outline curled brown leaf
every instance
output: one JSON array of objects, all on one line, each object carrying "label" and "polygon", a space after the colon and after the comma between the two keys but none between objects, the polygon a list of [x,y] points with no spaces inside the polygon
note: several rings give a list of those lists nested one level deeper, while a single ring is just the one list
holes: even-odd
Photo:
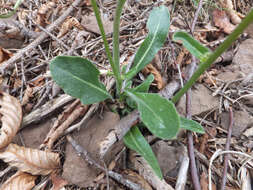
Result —
[{"label": "curled brown leaf", "polygon": [[13,97],[6,93],[2,92],[0,92],[0,114],[2,115],[1,120],[2,124],[0,138],[0,149],[1,149],[8,145],[12,140],[16,134],[21,124],[22,120],[22,109],[20,104],[18,100],[14,97]]},{"label": "curled brown leaf", "polygon": [[[50,23],[49,20],[49,18],[52,12],[53,12],[53,7],[54,9],[56,5],[55,3],[50,1],[51,2],[48,2],[42,5],[39,9],[37,13],[37,18],[36,23],[41,26],[44,27],[48,24]],[[38,32],[41,30],[38,28],[36,28],[36,31]]]},{"label": "curled brown leaf", "polygon": [[235,29],[235,25],[232,24],[227,16],[226,12],[224,11],[218,10],[214,10],[213,13],[213,19],[214,25],[218,27],[224,31],[224,32],[228,34],[233,33],[231,32]]},{"label": "curled brown leaf", "polygon": [[222,6],[223,9],[225,9],[231,20],[233,24],[239,24],[241,22],[241,18],[240,17],[234,9],[234,7],[232,1],[233,0],[220,0],[220,2]]},{"label": "curled brown leaf", "polygon": [[9,59],[13,54],[9,51],[1,47],[0,48],[0,63],[1,63]]},{"label": "curled brown leaf", "polygon": [[5,162],[14,167],[17,167],[20,171],[29,173],[33,175],[47,175],[52,172],[57,170],[59,167],[59,155],[56,153],[34,149],[23,147],[14,144],[10,144],[4,152],[0,153],[0,159],[4,160]]},{"label": "curled brown leaf", "polygon": [[82,26],[77,19],[73,17],[70,17],[66,19],[62,25],[58,35],[57,37],[59,38],[63,36],[73,27],[75,27],[79,29],[79,30],[83,30],[83,27]]},{"label": "curled brown leaf", "polygon": [[143,70],[144,74],[149,74],[149,73],[153,74],[155,79],[154,79],[157,84],[157,87],[160,91],[165,85],[165,84],[160,73],[152,64],[148,64]]},{"label": "curled brown leaf", "polygon": [[29,174],[21,172],[18,172],[11,177],[1,186],[1,190],[30,190],[34,187],[36,178],[38,177],[34,176],[33,176]]}]

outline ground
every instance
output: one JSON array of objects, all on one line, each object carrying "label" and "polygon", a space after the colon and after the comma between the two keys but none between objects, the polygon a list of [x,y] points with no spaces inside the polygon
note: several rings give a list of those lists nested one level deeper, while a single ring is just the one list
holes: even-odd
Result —
[{"label": "ground", "polygon": [[[165,181],[160,181],[150,169],[145,160],[136,153],[125,148],[121,140],[122,132],[138,122],[138,113],[134,111],[127,116],[128,111],[121,102],[107,100],[100,104],[82,105],[79,101],[65,94],[59,86],[52,80],[49,70],[50,61],[57,55],[82,56],[92,61],[101,72],[110,70],[99,29],[89,0],[81,1],[59,0],[45,1],[41,0],[31,1],[24,0],[12,17],[0,20],[0,91],[1,135],[7,130],[11,135],[8,141],[29,148],[32,156],[26,158],[28,149],[18,148],[13,144],[0,153],[1,162],[0,167],[1,189],[26,189],[31,189],[34,185],[38,189],[106,189],[110,184],[110,189],[127,189],[126,183],[107,177],[108,172],[103,172],[94,162],[121,175],[122,179],[128,179],[142,186],[143,189],[174,189],[179,182],[186,183],[184,189],[196,189],[191,176],[192,168],[181,169],[188,160],[189,133],[181,130],[176,139],[165,141],[154,137],[146,130],[142,131],[151,145],[160,165]],[[253,164],[250,160],[252,147],[253,109],[253,24],[239,38],[199,79],[190,92],[191,106],[191,117],[205,128],[205,134],[193,134],[193,140],[197,172],[202,190],[208,189],[208,168],[211,167],[212,189],[220,188],[223,175],[227,177],[226,189],[244,189],[250,182]],[[163,1],[141,0],[127,0],[123,10],[120,25],[120,62],[122,67],[128,64],[147,34],[146,24],[149,14],[153,7],[164,5],[169,9],[171,23],[167,40],[152,62],[143,69],[134,79],[134,86],[138,85],[151,73],[156,77],[149,91],[160,94],[169,99],[181,87],[181,82],[188,79],[194,60],[189,52],[178,42],[171,41],[173,33],[178,30],[192,32],[195,38],[211,50],[215,50],[243,19],[253,6],[253,2],[249,0],[221,1],[204,1],[195,24],[194,33],[191,29],[198,6],[198,0],[171,0]],[[112,48],[113,18],[116,5],[116,1],[106,0],[97,2],[99,6],[110,48]],[[16,178],[10,177],[18,170],[10,166],[19,149],[26,164],[35,159],[40,162],[35,168],[29,170],[27,166],[14,165],[20,170]],[[15,0],[0,0],[0,9],[3,14],[12,10]],[[113,95],[115,82],[111,76],[103,75],[100,79]],[[80,157],[81,153],[76,150],[76,141],[94,160],[90,163]],[[186,100],[184,96],[176,105],[177,110],[182,116],[186,115]],[[113,147],[101,154],[101,148],[114,139]],[[230,156],[227,162],[222,151],[231,150]],[[178,181],[182,173],[187,174],[187,181]],[[11,117],[15,124],[9,124],[5,117]],[[6,154],[11,148],[15,150],[12,154]],[[22,171],[31,172],[33,176],[20,172]],[[18,113],[21,104],[23,115]],[[227,167],[227,175],[222,172]],[[16,132],[9,132],[9,128]],[[23,185],[30,183],[30,187]],[[103,155],[103,161],[99,158]]]}]

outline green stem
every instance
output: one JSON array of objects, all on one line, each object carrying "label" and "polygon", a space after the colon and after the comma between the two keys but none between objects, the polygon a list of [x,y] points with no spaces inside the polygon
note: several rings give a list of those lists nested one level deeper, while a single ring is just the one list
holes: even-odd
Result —
[{"label": "green stem", "polygon": [[107,55],[109,62],[112,68],[113,73],[116,79],[117,86],[122,83],[122,81],[120,75],[119,68],[114,62],[109,48],[109,44],[106,38],[106,36],[102,21],[100,15],[100,13],[98,7],[96,3],[96,0],[91,0],[91,3],[96,17],[97,23],[99,27],[104,44],[105,47],[105,51]]},{"label": "green stem", "polygon": [[120,80],[118,82],[117,91],[119,95],[122,85],[122,80],[120,76],[121,76],[120,65],[120,59],[119,42],[119,32],[120,22],[120,18],[124,4],[125,4],[126,0],[118,0],[117,2],[117,6],[114,18],[113,29],[113,58],[115,66],[116,67],[118,76]]},{"label": "green stem", "polygon": [[197,80],[211,65],[222,53],[226,51],[239,36],[239,35],[243,33],[243,32],[252,21],[253,23],[253,9],[251,9],[250,13],[247,15],[237,27],[227,38],[209,57],[206,61],[206,62],[200,64],[198,68],[194,73],[192,76],[180,91],[176,93],[176,95],[170,100],[174,103],[175,103],[185,94],[188,89],[192,87],[192,86]]},{"label": "green stem", "polygon": [[2,16],[0,13],[0,18],[8,18],[15,14],[18,8],[22,2],[24,0],[17,0],[17,1],[14,6],[13,9],[14,10],[6,14],[2,14]]}]

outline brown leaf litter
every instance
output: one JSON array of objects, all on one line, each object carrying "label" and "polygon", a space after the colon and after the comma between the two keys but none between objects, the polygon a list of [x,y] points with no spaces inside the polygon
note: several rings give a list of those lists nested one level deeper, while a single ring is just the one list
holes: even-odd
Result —
[{"label": "brown leaf litter", "polygon": [[1,120],[2,126],[1,125],[0,143],[0,149],[1,149],[7,146],[12,140],[15,136],[19,129],[22,121],[22,109],[20,104],[18,100],[14,97],[13,97],[6,93],[0,92],[0,108]]},{"label": "brown leaf litter", "polygon": [[33,175],[47,175],[54,171],[54,172],[59,169],[60,165],[59,155],[56,153],[51,152],[47,151],[40,151],[40,150],[23,147],[13,144],[9,144],[6,150],[5,151],[0,153],[0,158],[10,165],[19,169],[19,171],[25,172],[29,173]]},{"label": "brown leaf litter", "polygon": [[[96,115],[87,123],[85,127],[82,127],[78,133],[74,133],[74,138],[91,154],[92,158],[96,160],[99,163],[101,163],[101,157],[99,154],[99,144],[106,136],[110,131],[114,129],[115,124],[119,121],[119,116],[111,112],[106,112],[102,115],[103,119],[100,118]],[[95,169],[81,159],[76,153],[72,146],[68,142],[66,149],[66,156],[63,168],[63,172],[62,176],[71,183],[76,184],[81,187],[88,187],[94,185],[93,181],[96,177],[101,171]],[[122,147],[122,143],[120,145],[112,150],[105,156],[103,158],[104,162],[108,164],[115,159],[116,155]]]},{"label": "brown leaf litter", "polygon": [[26,173],[20,172],[18,172],[12,176],[1,186],[1,190],[30,190],[34,187],[37,176],[34,176]]},{"label": "brown leaf litter", "polygon": [[[51,89],[51,78],[46,75],[48,62],[55,56],[62,54],[72,55],[76,54],[90,59],[100,68],[109,69],[104,51],[103,45],[94,15],[88,1],[81,2],[81,6],[74,6],[74,11],[60,24],[49,30],[54,37],[58,36],[58,40],[47,36],[35,46],[24,53],[12,63],[15,72],[7,70],[10,74],[6,76],[1,76],[8,91],[15,97],[23,97],[23,105],[30,105],[30,109],[26,109],[22,127],[27,127],[15,138],[23,139],[23,143],[32,149],[21,147],[15,148],[15,152],[11,156],[15,164],[21,164],[15,157],[21,151],[39,152],[43,155],[48,153],[37,149],[47,135],[50,139],[59,126],[68,127],[70,123],[74,124],[84,115],[80,114],[78,118],[68,119],[75,110],[79,110],[80,106],[66,112],[65,104],[70,104],[73,99],[67,97],[59,90],[52,96]],[[227,114],[225,110],[229,106],[234,106],[235,122],[233,136],[231,142],[231,150],[251,153],[253,146],[251,140],[253,135],[251,120],[253,111],[252,92],[252,39],[245,40],[245,35],[231,48],[232,56],[227,63],[221,62],[214,64],[199,83],[192,88],[192,105],[193,117],[205,127],[206,135],[194,135],[197,163],[200,175],[202,188],[207,190],[206,172],[208,168],[209,159],[217,149],[224,149],[227,135]],[[45,33],[39,31],[36,24],[45,27],[52,23],[66,11],[68,7],[72,7],[72,1],[23,2],[14,18],[7,20],[0,19],[0,43],[3,63],[16,55],[16,49],[29,46],[34,40],[32,32],[39,36]],[[155,177],[146,162],[135,153],[131,161],[134,165],[130,171],[123,169],[121,158],[118,153],[124,145],[116,143],[107,153],[104,160],[106,164],[114,163],[113,167],[107,167],[120,172],[125,171],[125,178],[138,182],[147,189],[172,189],[176,182],[175,174],[180,166],[181,149],[174,144],[176,140],[166,142],[161,140],[152,142],[166,180],[161,181]],[[204,2],[194,36],[212,50],[219,45],[238,23],[252,6],[250,0],[234,1],[225,0],[220,4],[213,2],[215,6]],[[105,189],[108,183],[112,189],[126,189],[114,181],[106,179],[106,174],[93,168],[79,158],[67,142],[66,151],[62,147],[65,142],[64,138],[59,138],[66,132],[63,127],[58,136],[56,135],[50,146],[53,150],[61,153],[65,160],[63,175],[68,181],[57,178],[52,178],[53,188],[59,188],[68,183],[82,186],[95,185]],[[134,54],[148,32],[145,27],[148,14],[153,6],[157,6],[157,2],[141,0],[137,3],[130,0],[124,8],[121,22],[120,53],[122,60]],[[108,107],[107,102],[96,112],[94,117],[74,133],[76,140],[101,164],[99,143],[106,141],[109,134],[115,135],[115,127],[119,119],[118,115],[102,111]],[[179,44],[167,41],[164,47],[159,53],[159,61],[152,64],[147,72],[155,75],[155,83],[159,90],[171,81],[178,81],[177,69],[171,64],[178,60],[182,69],[184,79],[185,65],[191,61],[190,57]],[[174,5],[171,0],[164,3],[171,11],[172,24],[170,28],[170,37],[174,30],[187,29],[195,10],[192,4],[179,1]],[[230,154],[231,158],[229,168],[227,188],[232,189],[238,189],[245,180],[237,180],[237,173],[244,160],[240,157]],[[107,1],[98,2],[110,45],[111,41],[113,13],[115,6],[114,1]],[[221,179],[223,163],[222,158],[215,161],[212,168],[215,185]],[[27,181],[28,189],[34,185],[34,179],[28,175],[19,179],[20,171],[13,178],[23,184],[22,180]],[[185,115],[185,102],[183,98],[176,107]],[[23,34],[15,23],[22,23],[28,33]],[[186,140],[183,132],[178,140],[179,144],[185,144]],[[15,181],[11,184],[7,181],[9,188],[19,189]],[[189,177],[185,188],[192,189],[192,182]],[[33,107],[41,100],[43,96],[45,100],[41,107]],[[247,172],[253,164],[249,161],[245,165]],[[224,11],[214,9],[218,6],[224,8]],[[65,189],[79,189],[76,185]],[[246,32],[250,35],[252,30],[250,26]],[[213,19],[207,14],[213,11]],[[23,161],[28,161],[29,157],[23,157]],[[189,17],[186,18],[185,12],[189,13]],[[152,88],[152,92],[156,92],[156,88]],[[3,176],[8,179],[8,173]],[[17,147],[17,145],[10,145],[10,147]],[[97,176],[101,177],[96,182]],[[101,79],[107,81],[107,77]],[[64,43],[69,49],[61,44]],[[58,117],[59,112],[63,114]],[[135,80],[139,80],[138,75]],[[50,128],[53,132],[49,133]]]}]

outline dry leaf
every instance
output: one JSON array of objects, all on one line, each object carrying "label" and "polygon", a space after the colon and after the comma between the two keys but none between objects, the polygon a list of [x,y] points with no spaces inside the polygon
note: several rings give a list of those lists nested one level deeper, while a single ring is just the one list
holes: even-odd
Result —
[{"label": "dry leaf", "polygon": [[34,187],[36,178],[38,177],[34,176],[33,176],[29,174],[21,172],[18,172],[11,177],[1,186],[1,190],[30,190]]},{"label": "dry leaf", "polygon": [[200,142],[201,144],[200,145],[199,152],[203,154],[204,154],[206,150],[208,150],[207,144],[210,137],[211,138],[215,138],[215,137],[217,133],[217,132],[216,128],[215,128],[206,129],[209,131],[206,133],[202,136],[201,135]]},{"label": "dry leaf", "polygon": [[73,17],[70,17],[66,19],[62,25],[59,33],[57,37],[59,38],[65,35],[73,26],[79,29],[79,30],[83,30],[83,27],[82,26],[77,19]]},{"label": "dry leaf", "polygon": [[1,63],[9,59],[9,58],[14,54],[9,51],[5,49],[0,47],[0,63]]},{"label": "dry leaf", "polygon": [[53,189],[51,190],[61,190],[64,186],[68,184],[68,182],[66,180],[54,173],[50,176],[51,178],[52,183],[53,185]]},{"label": "dry leaf", "polygon": [[152,190],[152,188],[146,180],[140,175],[135,172],[134,172],[130,170],[125,170],[124,172],[124,176],[125,178],[130,180],[134,182],[135,183],[139,184],[143,189],[148,190]]},{"label": "dry leaf", "polygon": [[33,95],[33,88],[30,87],[30,85],[27,85],[27,87],[24,93],[24,96],[23,96],[21,104],[22,106],[28,103],[30,97],[31,98]]},{"label": "dry leaf", "polygon": [[[98,34],[100,34],[100,30],[97,24],[97,23],[95,15],[88,15],[90,16],[83,17],[81,23],[85,30]],[[106,34],[107,35],[113,32],[113,22],[111,21],[107,18],[102,18],[102,21],[104,25],[104,29]]]},{"label": "dry leaf", "polygon": [[[54,2],[47,2],[47,3],[42,5],[39,9],[37,15],[37,19],[36,23],[41,26],[44,27],[51,22],[48,21],[48,20],[52,12],[54,7],[56,6]],[[40,31],[40,29],[38,28],[36,28],[36,32]]]},{"label": "dry leaf", "polygon": [[233,4],[231,0],[220,0],[220,2],[222,6],[222,8],[224,8],[229,16],[233,24],[239,24],[241,22],[241,18],[239,17],[237,13],[234,9],[234,8]]},{"label": "dry leaf", "polygon": [[1,120],[2,124],[0,138],[0,149],[5,147],[6,146],[11,142],[13,138],[16,134],[21,124],[22,120],[22,109],[20,104],[18,100],[15,98],[6,93],[2,92],[0,92],[0,114],[2,115]]},{"label": "dry leaf", "polygon": [[17,167],[20,171],[25,172],[27,172],[33,175],[47,175],[52,172],[58,169],[59,167],[59,155],[55,153],[51,152],[43,151],[19,146],[14,144],[10,144],[5,151],[5,152],[0,153],[0,159],[4,160],[5,162],[14,167]]},{"label": "dry leaf", "polygon": [[217,9],[213,11],[212,16],[213,14],[213,19],[214,25],[218,27],[224,31],[224,32],[228,34],[233,33],[231,32],[235,29],[235,25],[231,24],[228,17],[227,16],[225,11],[217,10]]},{"label": "dry leaf", "polygon": [[164,86],[165,84],[160,73],[152,64],[148,64],[143,70],[144,74],[148,74],[151,73],[153,74],[155,79],[153,80],[155,80],[157,84],[157,87],[160,91]]},{"label": "dry leaf", "polygon": [[[209,190],[208,185],[208,181],[207,174],[203,172],[201,175],[200,181],[201,189],[204,190]],[[216,190],[216,187],[214,183],[212,183],[212,189],[215,190]]]}]

